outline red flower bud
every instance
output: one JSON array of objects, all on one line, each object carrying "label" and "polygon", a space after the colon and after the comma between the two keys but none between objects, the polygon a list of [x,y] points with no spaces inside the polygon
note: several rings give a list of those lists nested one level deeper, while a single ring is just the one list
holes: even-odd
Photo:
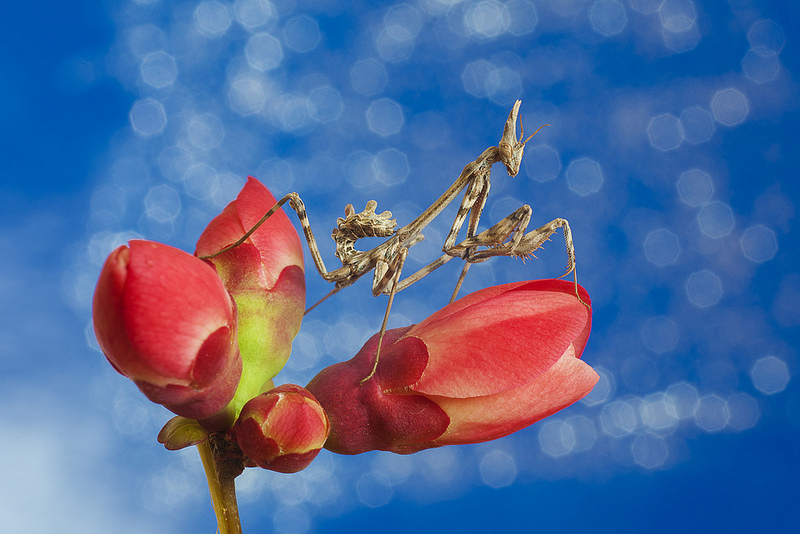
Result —
[{"label": "red flower bud", "polygon": [[[299,236],[283,210],[279,210],[268,219],[241,245],[206,260],[214,266],[225,287],[233,297],[237,305],[238,343],[243,362],[242,378],[234,402],[239,407],[263,391],[264,384],[278,373],[285,364],[291,352],[291,343],[299,330],[305,308],[305,285],[302,248]],[[248,181],[236,199],[227,206],[220,215],[212,220],[199,239],[195,255],[201,257],[213,255],[237,241],[261,219],[277,202],[269,190],[255,178],[249,176]]]},{"label": "red flower bud", "polygon": [[299,386],[286,384],[255,397],[246,403],[233,429],[238,443],[243,452],[260,467],[284,473],[293,473],[306,468],[317,455],[328,437],[329,431],[329,422],[321,406],[310,392]]},{"label": "red flower bud", "polygon": [[[591,321],[590,310],[576,298],[574,284],[560,280],[539,280],[492,287],[470,294],[438,311],[417,325],[386,331],[375,375],[362,383],[372,370],[379,336],[373,336],[353,359],[323,369],[307,386],[320,402],[330,419],[331,435],[325,447],[340,454],[355,454],[375,449],[407,454],[442,445],[475,443],[496,439],[521,429],[570,405],[589,393],[599,378],[593,369],[579,359],[589,336]],[[589,303],[588,293],[580,287],[581,300]]]},{"label": "red flower bud", "polygon": [[117,371],[134,381],[142,392],[152,401],[163,405],[178,415],[202,421],[216,415],[226,407],[233,397],[242,369],[236,343],[236,324],[234,304],[219,278],[207,264],[180,250],[155,242],[135,240],[128,246],[119,246],[107,259],[100,274],[93,300],[93,317],[95,332],[101,349]]}]

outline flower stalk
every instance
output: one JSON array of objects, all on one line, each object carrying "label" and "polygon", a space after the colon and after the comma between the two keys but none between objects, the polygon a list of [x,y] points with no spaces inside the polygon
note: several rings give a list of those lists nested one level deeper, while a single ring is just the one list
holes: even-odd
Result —
[{"label": "flower stalk", "polygon": [[244,471],[244,460],[235,458],[230,455],[234,447],[238,449],[235,444],[220,434],[212,434],[209,438],[197,446],[206,476],[210,494],[220,534],[242,534],[235,489],[235,478]]}]

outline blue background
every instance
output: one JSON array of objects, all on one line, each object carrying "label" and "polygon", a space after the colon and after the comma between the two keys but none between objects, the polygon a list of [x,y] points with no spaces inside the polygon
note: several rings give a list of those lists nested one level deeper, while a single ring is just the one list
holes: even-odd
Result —
[{"label": "blue background", "polygon": [[[0,48],[0,432],[6,449],[0,461],[0,528],[4,532],[214,532],[215,524],[196,451],[166,452],[154,439],[169,412],[148,403],[133,385],[113,371],[95,345],[89,316],[93,287],[106,254],[132,237],[156,239],[190,251],[206,223],[234,197],[249,173],[259,177],[278,197],[292,190],[304,197],[328,267],[337,265],[328,233],[348,202],[360,208],[371,198],[405,224],[432,202],[484,148],[496,144],[514,99],[522,99],[521,118],[527,132],[549,122],[528,145],[520,174],[512,179],[497,165],[482,229],[526,203],[533,207],[532,228],[561,216],[572,224],[580,279],[593,297],[594,331],[583,357],[602,375],[596,390],[576,405],[508,438],[480,445],[437,449],[405,457],[380,452],[342,458],[324,451],[308,470],[292,476],[251,469],[238,482],[244,532],[445,531],[785,531],[800,525],[797,484],[800,473],[800,389],[797,385],[800,282],[795,211],[798,200],[798,16],[791,2],[659,0],[566,0],[358,2],[287,0],[190,1],[123,0],[106,2],[17,2],[4,6]],[[295,342],[293,356],[277,381],[304,384],[322,367],[351,357],[380,325],[384,304],[363,280],[311,312]],[[517,280],[560,276],[566,257],[557,235],[533,260],[498,259],[472,267],[464,290]],[[452,262],[398,296],[389,326],[415,323],[446,303],[460,267]],[[409,270],[437,256],[456,209],[453,205],[431,225],[409,259]],[[330,289],[308,266],[308,300],[313,302]]]}]

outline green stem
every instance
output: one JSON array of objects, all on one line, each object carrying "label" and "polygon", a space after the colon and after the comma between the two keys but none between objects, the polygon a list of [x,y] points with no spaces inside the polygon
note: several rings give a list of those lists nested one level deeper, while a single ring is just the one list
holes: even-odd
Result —
[{"label": "green stem", "polygon": [[235,479],[243,470],[242,462],[231,459],[224,454],[224,437],[213,434],[197,447],[205,470],[213,507],[217,521],[219,534],[242,534],[235,491]]}]

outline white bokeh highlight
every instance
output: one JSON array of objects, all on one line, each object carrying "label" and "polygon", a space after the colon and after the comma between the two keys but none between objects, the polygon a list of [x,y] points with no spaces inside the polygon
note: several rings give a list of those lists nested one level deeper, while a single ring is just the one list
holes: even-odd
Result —
[{"label": "white bokeh highlight", "polygon": [[790,378],[789,369],[785,362],[781,359],[775,356],[768,356],[759,359],[752,367],[750,371],[750,376],[754,386],[759,391],[767,395],[774,395],[783,391],[788,385]]}]

